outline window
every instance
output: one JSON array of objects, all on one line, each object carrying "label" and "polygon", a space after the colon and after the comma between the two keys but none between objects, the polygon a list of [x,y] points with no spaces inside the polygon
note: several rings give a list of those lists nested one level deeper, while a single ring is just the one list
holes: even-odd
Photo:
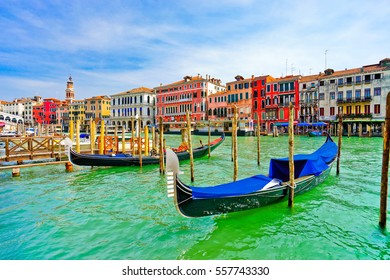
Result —
[{"label": "window", "polygon": [[322,107],[320,107],[320,116],[324,116],[324,108]]},{"label": "window", "polygon": [[249,98],[249,94],[250,93],[246,92],[246,97],[247,101]]},{"label": "window", "polygon": [[365,83],[370,83],[371,77],[370,75],[365,75],[364,78]]},{"label": "window", "polygon": [[244,84],[244,88],[247,89],[249,88],[249,83],[248,82]]},{"label": "window", "polygon": [[284,110],[280,110],[279,113],[279,119],[282,119],[283,121],[284,117]]},{"label": "window", "polygon": [[356,100],[360,100],[361,98],[361,90],[359,89],[360,90],[356,90],[355,93],[355,98]]},{"label": "window", "polygon": [[324,93],[319,93],[319,100],[324,100]]},{"label": "window", "polygon": [[338,93],[338,100],[341,100],[339,101],[343,100],[343,93],[344,92],[340,91]]},{"label": "window", "polygon": [[240,94],[240,100],[244,99],[243,98],[243,94],[241,92]]},{"label": "window", "polygon": [[374,79],[380,79],[381,78],[381,74],[379,73],[375,74],[374,75]]},{"label": "window", "polygon": [[284,87],[283,84],[280,84],[279,90],[280,92],[284,91]]},{"label": "window", "polygon": [[381,88],[374,88],[374,96],[380,96],[381,94]]},{"label": "window", "polygon": [[347,85],[351,85],[352,83],[352,77],[347,77],[346,79],[346,83]]},{"label": "window", "polygon": [[333,80],[330,80],[330,84],[335,84],[335,79],[331,79]]},{"label": "window", "polygon": [[324,86],[324,81],[320,81],[319,85],[322,86]]},{"label": "window", "polygon": [[352,111],[352,106],[346,106],[346,113],[347,115],[351,115]]},{"label": "window", "polygon": [[258,92],[259,91],[255,90],[254,91],[253,97],[256,98],[258,97]]},{"label": "window", "polygon": [[229,84],[228,86],[228,91],[232,90],[231,89],[231,86]]},{"label": "window", "polygon": [[355,78],[355,82],[356,84],[360,84],[361,82],[361,76],[356,76]]},{"label": "window", "polygon": [[347,100],[352,100],[352,90],[347,90],[346,92],[346,96]]},{"label": "window", "polygon": [[370,105],[365,105],[364,108],[364,113],[366,114],[370,114]]},{"label": "window", "polygon": [[270,85],[267,85],[267,92],[270,92]]},{"label": "window", "polygon": [[243,89],[243,84],[239,84],[239,89]]},{"label": "window", "polygon": [[343,78],[339,78],[338,81],[338,85],[343,85]]},{"label": "window", "polygon": [[334,116],[335,114],[335,107],[330,107],[330,116]]},{"label": "window", "polygon": [[330,92],[330,99],[333,100],[335,99],[335,92]]},{"label": "window", "polygon": [[291,91],[295,89],[294,82],[290,82],[290,89]]},{"label": "window", "polygon": [[374,107],[374,114],[380,114],[380,104],[375,104]]},{"label": "window", "polygon": [[370,88],[366,88],[364,91],[364,95],[365,99],[369,99],[371,97],[370,92]]},{"label": "window", "polygon": [[356,106],[355,107],[355,114],[360,114],[361,112],[361,107],[362,106],[358,105]]},{"label": "window", "polygon": [[272,85],[274,86],[274,92],[277,92],[277,84]]}]

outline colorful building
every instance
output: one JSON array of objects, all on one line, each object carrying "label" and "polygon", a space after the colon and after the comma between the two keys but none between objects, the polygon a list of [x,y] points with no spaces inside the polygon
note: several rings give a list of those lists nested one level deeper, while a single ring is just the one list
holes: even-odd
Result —
[{"label": "colorful building", "polygon": [[61,101],[55,98],[44,98],[42,104],[33,106],[33,115],[34,121],[35,123],[44,124],[57,124],[57,109],[58,107],[61,103]]},{"label": "colorful building", "polygon": [[208,96],[217,92],[224,91],[225,87],[221,83],[219,79],[212,78],[208,75],[204,78],[199,74],[196,76],[186,76],[181,80],[177,82],[165,85],[161,85],[154,88],[157,99],[157,111],[156,118],[162,116],[164,122],[171,122],[186,121],[186,112],[190,110],[192,120],[195,121],[208,120],[208,107],[207,100]]},{"label": "colorful building", "polygon": [[260,119],[261,126],[262,131],[266,130],[266,122],[263,120],[266,120],[266,110],[265,106],[266,102],[266,85],[276,81],[276,79],[269,75],[256,77],[252,75],[251,83],[252,85],[252,118],[257,126],[258,119]]},{"label": "colorful building", "polygon": [[80,122],[80,124],[83,124],[85,119],[85,101],[83,100],[73,100],[72,103],[69,104],[69,121],[73,121],[75,123],[78,119]]},{"label": "colorful building", "polygon": [[[110,115],[110,97],[106,96],[95,96],[90,98],[86,98],[84,101],[85,119],[84,121],[87,122],[91,119],[95,120],[96,123],[100,122],[103,119],[109,119]],[[83,124],[88,125],[88,122]]]},{"label": "colorful building", "polygon": [[390,90],[390,57],[382,60],[377,64],[368,65],[357,68],[338,71],[331,69],[324,70],[324,75],[320,77],[318,84],[319,100],[319,120],[333,123],[337,122],[339,111],[343,113],[344,133],[348,133],[348,129],[352,135],[375,134],[381,134],[385,116],[386,97]]},{"label": "colorful building", "polygon": [[140,87],[124,92],[119,93],[117,94],[111,95],[111,109],[110,124],[116,126],[124,126],[127,130],[131,129],[131,121],[133,117],[134,119],[135,128],[140,117],[141,127],[142,128],[146,125],[155,124],[156,96],[154,90],[144,87]]}]

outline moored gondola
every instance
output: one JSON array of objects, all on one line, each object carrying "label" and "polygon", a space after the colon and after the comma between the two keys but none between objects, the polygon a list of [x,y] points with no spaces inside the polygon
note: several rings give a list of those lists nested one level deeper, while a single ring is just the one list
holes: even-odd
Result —
[{"label": "moored gondola", "polygon": [[[178,178],[179,170],[179,160],[173,151],[167,149],[167,170],[168,196],[174,198],[174,203],[178,212],[184,216],[189,217],[199,217],[246,210],[260,207],[275,203],[287,197],[289,190],[292,186],[289,185],[289,163],[288,158],[271,159],[270,163],[269,176],[261,175],[254,176],[237,181],[215,186],[203,187],[195,187],[186,185]],[[302,154],[294,156],[295,177],[294,193],[298,195],[313,188],[325,180],[329,174],[333,163],[337,154],[337,146],[333,141],[329,135],[324,144],[317,150],[311,154]]]},{"label": "moored gondola", "polygon": [[[84,166],[140,166],[140,160],[139,156],[132,155],[128,154],[114,154],[108,155],[88,154],[84,154],[78,153],[70,148],[68,148],[69,152],[68,156],[70,161],[74,164]],[[208,152],[209,145],[204,145],[193,149],[193,157],[198,158],[204,156],[209,153]],[[159,155],[150,155],[148,156],[142,156],[142,164],[145,165],[155,164],[159,164]],[[182,150],[177,150],[176,154],[179,160],[185,160],[191,158],[188,150],[180,151]],[[225,136],[223,135],[210,143],[210,150],[213,150],[223,143]]]}]

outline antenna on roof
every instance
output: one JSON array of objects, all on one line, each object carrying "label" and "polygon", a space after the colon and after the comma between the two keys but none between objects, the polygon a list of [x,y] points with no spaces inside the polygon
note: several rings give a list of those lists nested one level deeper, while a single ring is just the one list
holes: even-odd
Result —
[{"label": "antenna on roof", "polygon": [[327,69],[327,54],[328,50],[325,50],[325,69]]}]

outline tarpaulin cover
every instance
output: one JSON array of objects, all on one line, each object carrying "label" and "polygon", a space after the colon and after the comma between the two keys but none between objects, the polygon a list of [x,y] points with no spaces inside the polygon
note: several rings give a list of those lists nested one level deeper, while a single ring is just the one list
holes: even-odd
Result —
[{"label": "tarpaulin cover", "polygon": [[242,195],[255,192],[264,188],[268,184],[279,185],[279,181],[275,180],[263,175],[256,175],[251,177],[240,180],[233,182],[228,183],[210,187],[191,187],[192,193],[194,199],[211,198],[217,198],[233,196]]},{"label": "tarpaulin cover", "polygon": [[[302,154],[294,155],[294,170],[295,178],[310,175],[319,175],[323,171],[327,169],[328,167],[327,163],[329,163],[336,157],[337,151],[337,146],[328,135],[326,142],[316,151],[311,154]],[[270,164],[269,173],[269,177],[279,179],[283,181],[289,181],[289,158],[280,158],[278,159],[271,159]]]}]

